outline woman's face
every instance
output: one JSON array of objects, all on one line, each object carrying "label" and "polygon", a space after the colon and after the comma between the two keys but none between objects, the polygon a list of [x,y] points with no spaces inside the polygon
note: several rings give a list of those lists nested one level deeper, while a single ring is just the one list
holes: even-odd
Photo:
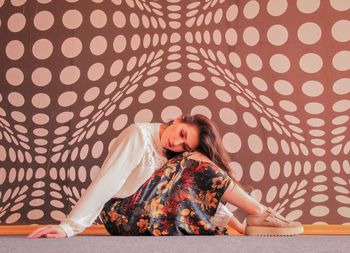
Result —
[{"label": "woman's face", "polygon": [[164,148],[170,150],[174,152],[182,152],[194,149],[196,149],[199,144],[199,132],[198,128],[194,125],[183,123],[179,120],[175,120],[173,124],[166,127],[166,128],[161,135],[161,143]]}]

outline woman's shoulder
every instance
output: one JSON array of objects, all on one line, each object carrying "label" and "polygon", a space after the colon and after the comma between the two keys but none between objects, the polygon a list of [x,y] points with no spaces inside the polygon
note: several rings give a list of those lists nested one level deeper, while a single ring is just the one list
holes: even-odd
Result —
[{"label": "woman's shoulder", "polygon": [[191,159],[204,162],[212,163],[212,161],[205,155],[197,151],[194,151],[190,153],[188,157]]}]

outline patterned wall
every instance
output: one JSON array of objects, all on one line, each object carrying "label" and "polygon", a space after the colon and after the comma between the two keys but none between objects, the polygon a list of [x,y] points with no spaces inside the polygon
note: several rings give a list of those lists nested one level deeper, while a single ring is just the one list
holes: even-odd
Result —
[{"label": "patterned wall", "polygon": [[55,223],[68,213],[95,176],[108,152],[109,144],[125,127],[134,122],[154,122],[167,121],[179,114],[201,113],[213,119],[219,125],[225,147],[232,157],[232,165],[242,182],[253,186],[255,197],[290,218],[297,219],[306,224],[349,224],[350,212],[349,114],[350,102],[350,0],[270,0],[261,1],[215,0],[191,1],[169,0],[164,1],[118,0],[59,0],[0,0],[0,141],[0,224]]}]

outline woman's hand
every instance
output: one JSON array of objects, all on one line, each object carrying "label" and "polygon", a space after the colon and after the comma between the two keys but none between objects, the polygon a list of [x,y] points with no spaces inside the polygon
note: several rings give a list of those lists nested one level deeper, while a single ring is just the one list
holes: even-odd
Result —
[{"label": "woman's hand", "polygon": [[60,226],[56,225],[48,225],[50,226],[41,227],[35,230],[30,234],[26,237],[29,238],[38,238],[42,237],[51,238],[63,238],[67,237],[67,235],[63,229]]}]

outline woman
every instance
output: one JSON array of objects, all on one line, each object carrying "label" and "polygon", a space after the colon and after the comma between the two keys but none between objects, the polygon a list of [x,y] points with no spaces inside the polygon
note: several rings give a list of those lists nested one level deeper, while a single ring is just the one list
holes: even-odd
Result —
[{"label": "woman", "polygon": [[[145,181],[151,177],[156,168],[160,168],[173,156],[184,151],[198,149],[208,151],[206,154],[214,154],[211,158],[220,165],[224,164],[223,160],[217,152],[217,148],[221,145],[216,143],[219,140],[216,129],[212,121],[201,115],[179,117],[167,124],[155,123],[140,123],[134,124],[123,130],[111,147],[110,151],[102,166],[100,171],[87,190],[79,200],[67,218],[62,221],[60,225],[40,228],[31,233],[27,238],[35,238],[45,235],[48,237],[71,237],[79,233],[92,224],[96,219],[106,202],[113,197],[121,198],[125,198],[132,195]],[[229,222],[227,216],[233,216],[222,204],[213,222]],[[214,150],[208,150],[209,147]]]},{"label": "woman", "polygon": [[[220,141],[220,137],[213,122],[201,115],[194,116],[180,117],[168,124],[150,123],[134,124],[127,128],[119,135],[96,178],[92,183],[66,219],[62,221],[60,225],[40,228],[31,233],[27,238],[49,237],[70,237],[82,231],[93,223],[107,202],[112,198],[128,198],[152,175],[156,168],[160,168],[175,154],[195,149],[204,154],[214,163],[225,171],[229,173],[228,159]],[[231,184],[224,195],[231,204],[239,200],[237,205],[248,211],[248,213],[257,215],[261,214],[266,215],[265,207],[253,199],[238,186],[233,188]],[[223,205],[219,205],[212,220],[218,226],[228,222],[236,223],[231,214]]]}]

